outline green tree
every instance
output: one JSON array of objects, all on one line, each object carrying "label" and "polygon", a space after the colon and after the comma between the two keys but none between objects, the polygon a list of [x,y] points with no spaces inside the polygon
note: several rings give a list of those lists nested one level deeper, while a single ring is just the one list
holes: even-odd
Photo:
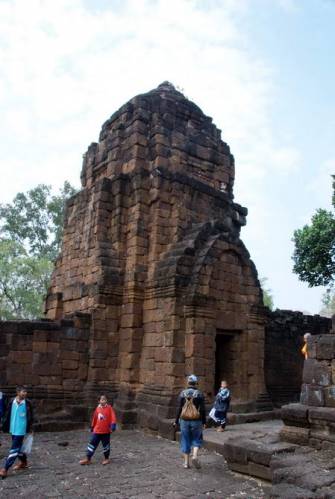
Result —
[{"label": "green tree", "polygon": [[323,296],[322,300],[323,306],[321,310],[320,309],[320,314],[327,317],[333,317],[331,316],[335,314],[335,292],[331,290],[328,290]]},{"label": "green tree", "polygon": [[58,195],[52,195],[50,186],[41,184],[25,193],[18,193],[11,204],[0,205],[1,236],[6,239],[16,242],[24,246],[27,250],[28,254],[40,257],[45,257],[52,260],[56,258],[59,252],[62,234],[64,214],[65,201],[75,193],[75,189],[71,186],[69,182],[65,182]]},{"label": "green tree", "polygon": [[57,195],[52,195],[50,187],[43,184],[39,185],[26,193],[18,193],[11,204],[0,205],[0,320],[19,319],[32,319],[41,316],[44,298],[49,284],[54,260],[59,252],[63,227],[65,201],[76,192],[69,183],[65,182],[63,187]]},{"label": "green tree", "polygon": [[[307,282],[310,287],[319,286],[327,286],[331,289],[334,285],[335,273],[335,216],[333,212],[322,209],[318,209],[312,218],[310,225],[305,225],[302,229],[297,229],[294,233],[293,240],[295,247],[293,258],[294,264],[293,271],[298,275],[300,280]],[[334,192],[333,199],[333,205],[335,208],[335,184],[333,175],[333,186]]]},{"label": "green tree", "polygon": [[2,239],[0,242],[0,320],[23,319],[31,319],[39,317],[42,313],[43,300],[50,278],[53,265],[51,261],[45,257],[29,256],[22,245],[14,241]]},{"label": "green tree", "polygon": [[263,305],[271,310],[273,310],[274,306],[274,303],[271,289],[265,287],[268,280],[266,277],[260,279],[260,282],[263,294]]}]

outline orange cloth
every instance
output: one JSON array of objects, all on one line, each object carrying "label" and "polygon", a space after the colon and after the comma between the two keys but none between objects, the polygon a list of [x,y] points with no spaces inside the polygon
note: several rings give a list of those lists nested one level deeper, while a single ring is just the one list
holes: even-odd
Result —
[{"label": "orange cloth", "polygon": [[306,341],[301,350],[301,352],[304,356],[306,360],[308,357],[307,343]]},{"label": "orange cloth", "polygon": [[100,405],[95,409],[92,419],[91,427],[93,432],[99,434],[104,434],[111,433],[112,430],[111,427],[112,424],[116,424],[116,418],[115,413],[112,407],[108,404],[104,407]]}]

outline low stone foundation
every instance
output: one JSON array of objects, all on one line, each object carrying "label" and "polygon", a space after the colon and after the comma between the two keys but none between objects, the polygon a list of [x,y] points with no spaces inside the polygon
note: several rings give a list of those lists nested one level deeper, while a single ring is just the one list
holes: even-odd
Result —
[{"label": "low stone foundation", "polygon": [[294,311],[278,310],[268,313],[265,328],[265,352],[264,365],[266,389],[274,406],[277,407],[293,402],[299,402],[301,389],[304,358],[301,352],[304,334],[309,333],[313,335],[329,334],[332,326],[331,319],[315,315],[313,316]]},{"label": "low stone foundation", "polygon": [[309,358],[304,362],[303,381],[301,392],[300,403],[287,405],[282,408],[282,418],[285,424],[280,436],[283,440],[310,446],[320,449],[335,448],[335,334],[319,335],[311,337],[308,343],[308,352]]},{"label": "low stone foundation", "polygon": [[269,435],[268,438],[261,440],[253,440],[242,438],[226,442],[223,448],[223,454],[231,470],[241,473],[272,481],[272,471],[270,465],[274,456],[284,453],[289,453],[294,452],[296,446],[281,442]]},{"label": "low stone foundation", "polygon": [[[87,421],[88,414],[96,401],[96,390],[90,390],[91,385],[89,375],[89,361],[90,315],[77,313],[72,318],[58,321],[43,320],[37,321],[0,321],[0,385],[2,390],[10,396],[14,395],[16,386],[22,384],[27,385],[29,392],[29,397],[33,400],[38,420],[37,426],[46,429],[42,422],[52,420],[54,424],[63,420],[66,428],[70,427],[73,422]],[[110,387],[106,387],[106,391],[111,395]],[[63,429],[62,425],[58,425],[58,429]]]}]

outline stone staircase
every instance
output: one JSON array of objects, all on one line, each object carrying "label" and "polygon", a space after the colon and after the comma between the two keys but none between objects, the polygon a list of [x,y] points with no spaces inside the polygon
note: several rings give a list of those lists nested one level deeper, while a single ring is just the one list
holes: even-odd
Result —
[{"label": "stone staircase", "polygon": [[335,499],[335,456],[333,450],[317,450],[309,447],[281,441],[280,436],[281,427],[276,421],[272,422],[251,424],[249,430],[246,425],[228,427],[228,431],[218,435],[205,433],[205,446],[223,455],[227,461],[228,467],[233,471],[270,481],[272,485],[269,491],[269,499]]},{"label": "stone staircase", "polygon": [[268,393],[262,393],[260,394],[259,394],[257,399],[256,402],[256,412],[260,412],[269,411],[273,410],[273,404],[270,398]]}]

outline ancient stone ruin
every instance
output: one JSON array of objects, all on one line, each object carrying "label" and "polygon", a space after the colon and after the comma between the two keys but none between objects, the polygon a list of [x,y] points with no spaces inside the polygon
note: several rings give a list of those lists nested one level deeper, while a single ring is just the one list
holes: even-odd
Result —
[{"label": "ancient stone ruin", "polygon": [[226,143],[221,140],[221,133],[196,105],[188,100],[169,83],[163,83],[157,89],[134,98],[122,107],[103,125],[98,142],[91,144],[85,156],[82,172],[82,189],[69,203],[65,222],[62,252],[57,262],[46,304],[47,318],[58,319],[78,311],[91,314],[92,319],[87,381],[99,391],[98,385],[107,386],[118,394],[117,403],[125,422],[138,422],[156,427],[160,418],[171,417],[175,410],[175,395],[185,382],[185,374],[195,372],[200,376],[202,389],[211,397],[221,378],[228,376],[236,401],[252,408],[265,389],[263,365],[264,347],[264,320],[259,311],[262,306],[262,296],[255,268],[239,236],[241,227],[245,224],[247,210],[233,201],[234,159]]},{"label": "ancient stone ruin", "polygon": [[300,402],[282,406],[281,415],[284,423],[282,427],[277,424],[260,431],[228,440],[223,447],[223,453],[230,469],[271,481],[273,485],[270,490],[269,497],[278,498],[330,499],[335,497],[335,462],[334,458],[335,440],[335,315],[333,321],[333,329],[326,334],[319,334],[310,337],[308,341],[308,358],[304,361],[303,380],[301,391]]},{"label": "ancient stone ruin", "polygon": [[[233,411],[246,413],[273,408],[268,393],[276,405],[294,400],[299,391],[302,368],[300,350],[303,333],[330,330],[329,320],[282,311],[271,315],[263,308],[261,290],[255,267],[240,237],[240,229],[246,222],[247,209],[233,202],[234,159],[227,144],[221,140],[221,133],[202,111],[166,81],[150,92],[135,97],[122,107],[103,125],[98,142],[90,145],[85,155],[81,174],[82,188],[67,204],[62,249],[56,264],[46,302],[46,321],[0,323],[0,382],[10,391],[17,382],[30,384],[34,399],[41,400],[41,411],[50,412],[72,408],[72,420],[86,419],[85,410],[95,403],[95,396],[103,391],[113,398],[120,422],[126,425],[138,424],[163,433],[170,418],[174,416],[177,394],[184,385],[186,375],[195,372],[210,403],[221,379],[227,378],[233,394]],[[288,393],[285,387],[294,372],[298,380]],[[281,383],[276,375],[275,365],[280,365],[283,375]]]},{"label": "ancient stone ruin", "polygon": [[303,445],[308,445],[320,449],[330,449],[335,450],[335,315],[332,334],[311,336],[308,341],[308,358],[304,363],[303,376],[300,403],[285,405],[282,410],[282,417],[285,425],[281,432],[282,440]]}]

